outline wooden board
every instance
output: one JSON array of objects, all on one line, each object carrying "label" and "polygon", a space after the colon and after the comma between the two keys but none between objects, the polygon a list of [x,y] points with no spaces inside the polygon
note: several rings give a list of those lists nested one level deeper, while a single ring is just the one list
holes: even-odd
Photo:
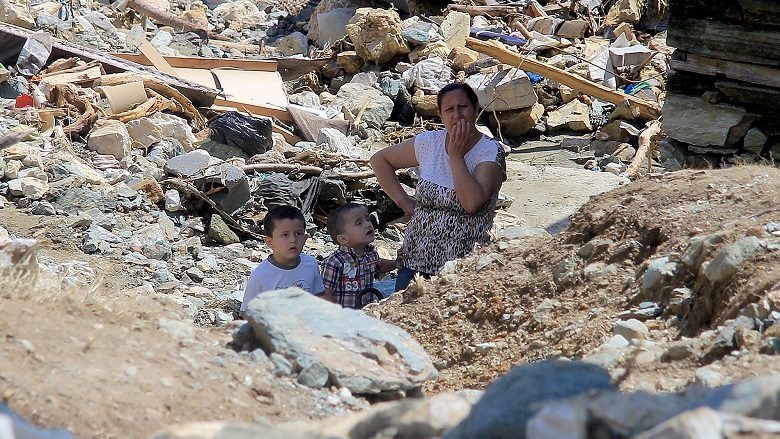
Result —
[{"label": "wooden board", "polygon": [[671,67],[676,70],[702,74],[712,76],[724,76],[728,78],[755,84],[771,86],[780,88],[780,69],[772,67],[713,58],[692,54],[678,50],[674,52],[671,61]]},{"label": "wooden board", "polygon": [[739,25],[731,25],[709,20],[687,19],[672,16],[670,20],[670,27],[667,39],[668,45],[694,54],[727,60],[780,67],[780,30],[758,30]]}]

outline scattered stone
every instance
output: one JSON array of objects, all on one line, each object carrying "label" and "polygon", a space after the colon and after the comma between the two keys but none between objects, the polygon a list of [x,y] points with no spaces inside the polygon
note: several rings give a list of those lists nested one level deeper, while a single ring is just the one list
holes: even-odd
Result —
[{"label": "scattered stone", "polygon": [[712,260],[708,263],[703,272],[709,281],[713,283],[718,283],[728,281],[735,273],[740,265],[754,257],[761,249],[761,243],[759,239],[753,236],[742,238],[736,242],[725,247],[718,252]]},{"label": "scattered stone", "polygon": [[327,385],[329,378],[329,371],[320,363],[315,362],[304,368],[300,373],[297,381],[301,384],[310,387],[324,387]]},{"label": "scattered stone", "polygon": [[620,320],[615,323],[612,330],[613,334],[622,336],[628,340],[637,339],[644,340],[649,339],[649,331],[645,325],[641,321],[634,319],[627,320]]},{"label": "scattered stone", "polygon": [[702,98],[686,96],[670,93],[663,105],[664,131],[672,138],[681,142],[704,147],[709,145],[716,146],[724,146],[731,128],[740,123],[745,116],[746,109],[722,104],[712,104]]},{"label": "scattered stone", "polygon": [[393,101],[382,93],[380,90],[361,84],[348,83],[341,87],[331,105],[339,107],[343,105],[349,109],[353,115],[357,115],[368,101],[363,114],[363,119],[371,128],[380,129],[385,122],[390,118],[394,105]]},{"label": "scattered stone", "polygon": [[529,109],[506,112],[492,113],[489,114],[491,127],[500,131],[503,135],[511,137],[521,136],[529,132],[537,125],[544,115],[544,106],[538,103],[534,103]]},{"label": "scattered stone", "polygon": [[458,47],[465,47],[466,38],[469,36],[471,25],[471,18],[469,14],[457,11],[449,11],[441,25],[440,29],[447,47],[453,48]]},{"label": "scattered stone", "polygon": [[548,113],[546,125],[551,132],[566,130],[588,132],[592,131],[590,119],[590,108],[584,103],[578,100],[573,100],[557,110]]},{"label": "scattered stone", "polygon": [[102,154],[110,155],[120,160],[130,153],[131,143],[131,138],[125,125],[120,121],[109,119],[99,119],[90,133],[87,143],[88,148]]},{"label": "scattered stone", "polygon": [[229,227],[224,221],[219,214],[213,214],[211,217],[208,233],[209,236],[221,245],[227,245],[240,242],[239,237]]}]

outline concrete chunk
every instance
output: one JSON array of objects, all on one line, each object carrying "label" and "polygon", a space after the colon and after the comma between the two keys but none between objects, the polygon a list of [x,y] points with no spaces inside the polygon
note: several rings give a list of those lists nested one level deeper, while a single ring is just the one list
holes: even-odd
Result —
[{"label": "concrete chunk", "polygon": [[532,107],[537,101],[537,96],[529,78],[523,70],[516,68],[490,74],[477,74],[467,78],[466,82],[474,89],[479,99],[479,104],[487,111],[505,111]]}]

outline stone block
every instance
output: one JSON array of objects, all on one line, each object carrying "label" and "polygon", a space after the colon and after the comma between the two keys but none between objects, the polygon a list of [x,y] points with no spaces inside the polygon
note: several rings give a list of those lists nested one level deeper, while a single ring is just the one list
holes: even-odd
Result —
[{"label": "stone block", "polygon": [[479,99],[480,106],[487,111],[506,111],[532,107],[537,101],[537,96],[529,78],[522,69],[514,68],[490,74],[478,74],[470,76],[466,81],[475,91]]}]

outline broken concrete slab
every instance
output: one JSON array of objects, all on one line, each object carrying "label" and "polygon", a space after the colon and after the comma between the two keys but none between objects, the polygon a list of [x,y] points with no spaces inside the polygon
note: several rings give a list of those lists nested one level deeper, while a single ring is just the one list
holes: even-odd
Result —
[{"label": "broken concrete slab", "polygon": [[674,94],[670,94],[665,101],[663,108],[663,130],[673,139],[693,145],[704,147],[709,146],[724,146],[728,137],[730,129],[741,122],[746,113],[746,109],[723,104],[712,104],[701,98]]},{"label": "broken concrete slab", "polygon": [[566,20],[560,25],[554,35],[564,38],[584,38],[584,37],[589,25],[587,21],[580,19],[575,20]]},{"label": "broken concrete slab", "polygon": [[328,369],[333,385],[348,388],[353,394],[382,394],[415,389],[436,375],[436,371],[424,349],[403,329],[373,318],[362,312],[326,302],[298,288],[266,292],[249,304],[246,316],[254,331],[256,338],[267,353],[279,353],[292,362],[298,371],[318,363]]},{"label": "broken concrete slab", "polygon": [[468,77],[466,81],[475,91],[479,99],[480,106],[487,111],[505,111],[532,107],[537,101],[537,97],[530,80],[523,70],[515,68],[491,74],[476,74]]},{"label": "broken concrete slab", "polygon": [[462,12],[454,11],[450,11],[445,18],[440,27],[440,31],[444,38],[444,42],[451,48],[458,47],[465,47],[465,43],[466,39],[469,35],[471,26],[471,19],[470,15]]}]

